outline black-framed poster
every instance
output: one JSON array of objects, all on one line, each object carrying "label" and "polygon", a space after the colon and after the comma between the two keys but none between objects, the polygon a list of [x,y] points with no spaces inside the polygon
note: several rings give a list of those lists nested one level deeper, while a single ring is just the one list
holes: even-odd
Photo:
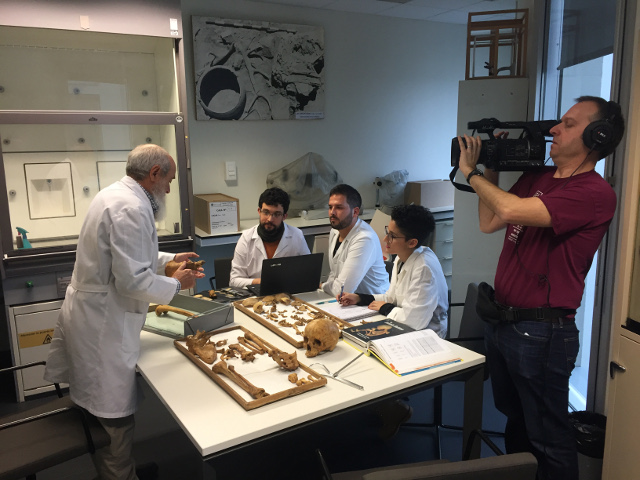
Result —
[{"label": "black-framed poster", "polygon": [[319,119],[324,117],[324,31],[322,27],[192,16],[197,120],[260,120]]}]

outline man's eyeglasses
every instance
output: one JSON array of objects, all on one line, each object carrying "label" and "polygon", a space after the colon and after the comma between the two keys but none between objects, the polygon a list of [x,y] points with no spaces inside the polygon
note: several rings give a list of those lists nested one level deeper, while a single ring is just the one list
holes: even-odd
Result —
[{"label": "man's eyeglasses", "polygon": [[272,217],[276,219],[280,219],[284,216],[284,212],[276,211],[277,212],[272,212],[268,210],[262,209],[260,209],[260,214],[264,216],[265,217]]},{"label": "man's eyeglasses", "polygon": [[385,226],[385,233],[388,238],[389,236],[389,238],[391,242],[394,240],[399,238],[406,239],[406,237],[404,236],[399,236],[389,232],[388,227],[389,226]]}]

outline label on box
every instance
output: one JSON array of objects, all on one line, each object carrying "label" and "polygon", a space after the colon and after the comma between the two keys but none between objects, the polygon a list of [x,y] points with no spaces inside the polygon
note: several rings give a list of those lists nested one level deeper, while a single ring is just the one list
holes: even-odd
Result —
[{"label": "label on box", "polygon": [[18,335],[19,347],[21,349],[45,345],[51,343],[54,332],[54,329],[46,329],[35,331],[22,333]]},{"label": "label on box", "polygon": [[238,229],[237,222],[237,202],[210,202],[209,206],[211,230],[212,232],[224,230],[231,228],[234,230]]}]

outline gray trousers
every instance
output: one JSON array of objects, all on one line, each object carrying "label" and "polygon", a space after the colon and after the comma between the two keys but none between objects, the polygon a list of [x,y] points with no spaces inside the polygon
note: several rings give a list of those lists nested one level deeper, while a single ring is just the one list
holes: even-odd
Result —
[{"label": "gray trousers", "polygon": [[134,432],[134,415],[120,418],[104,418],[96,417],[102,425],[111,438],[110,445],[97,449],[92,459],[98,475],[98,479],[103,480],[138,480],[135,470],[135,463],[132,455]]}]

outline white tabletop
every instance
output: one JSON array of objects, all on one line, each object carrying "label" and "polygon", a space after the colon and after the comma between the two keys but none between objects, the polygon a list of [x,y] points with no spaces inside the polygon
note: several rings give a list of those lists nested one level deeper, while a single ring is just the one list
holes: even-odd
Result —
[{"label": "white tabletop", "polygon": [[[399,377],[373,357],[361,357],[339,375],[363,386],[363,391],[328,378],[326,386],[247,411],[225,392],[173,345],[173,339],[143,331],[141,335],[141,353],[138,363],[140,372],[193,442],[199,452],[205,457],[282,430],[430,381],[484,363],[484,356],[451,343],[453,354],[464,361],[433,369]],[[315,362],[322,362],[332,373],[358,354],[356,350],[340,340],[334,351],[324,353],[314,358],[306,358],[302,349],[298,351],[298,359],[307,366]],[[233,325],[242,325],[275,346],[291,353],[295,348],[263,326],[243,313],[235,309]],[[322,297],[307,294],[307,301]]]}]

